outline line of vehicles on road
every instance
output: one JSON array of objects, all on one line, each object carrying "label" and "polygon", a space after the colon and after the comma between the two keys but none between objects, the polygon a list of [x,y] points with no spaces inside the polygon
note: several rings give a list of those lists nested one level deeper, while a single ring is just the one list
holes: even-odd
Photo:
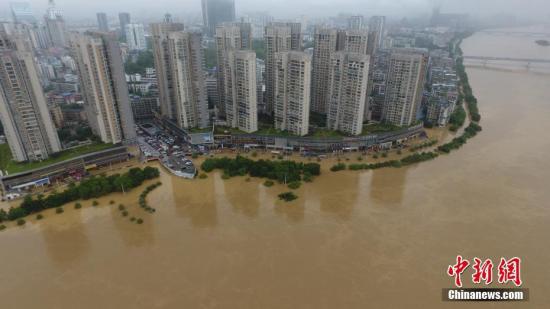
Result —
[{"label": "line of vehicles on road", "polygon": [[184,141],[175,137],[168,133],[159,129],[154,131],[154,134],[149,134],[151,129],[144,131],[138,130],[138,141],[142,156],[144,162],[157,160],[168,170],[173,174],[180,177],[189,178],[194,178],[196,173],[196,169],[192,161],[185,157],[190,157],[194,154],[194,149]]}]

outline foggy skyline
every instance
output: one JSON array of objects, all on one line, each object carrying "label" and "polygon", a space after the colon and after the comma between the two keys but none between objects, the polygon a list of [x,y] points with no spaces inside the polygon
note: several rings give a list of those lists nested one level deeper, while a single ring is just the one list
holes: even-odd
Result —
[{"label": "foggy skyline", "polygon": [[[429,16],[436,5],[440,4],[442,12],[459,13],[467,13],[475,17],[492,16],[502,14],[513,15],[521,19],[529,18],[550,21],[550,0],[531,0],[527,1],[515,0],[394,0],[305,0],[298,1],[290,0],[270,1],[236,0],[236,7],[237,15],[257,11],[266,11],[276,18],[293,18],[305,15],[311,18],[335,16],[342,13],[369,15],[383,15],[397,17],[404,17]],[[194,17],[199,18],[201,11],[201,0],[157,0],[153,2],[141,0],[95,0],[94,2],[69,0],[57,0],[56,4],[64,13],[68,20],[76,18],[81,18],[93,20],[97,12],[106,12],[111,20],[117,18],[118,12],[130,12],[134,18],[156,18],[161,19],[164,13],[169,12],[175,16]],[[47,8],[48,0],[22,0],[31,3],[34,16],[41,19]],[[1,18],[10,18],[9,4],[11,0],[0,0]]]}]

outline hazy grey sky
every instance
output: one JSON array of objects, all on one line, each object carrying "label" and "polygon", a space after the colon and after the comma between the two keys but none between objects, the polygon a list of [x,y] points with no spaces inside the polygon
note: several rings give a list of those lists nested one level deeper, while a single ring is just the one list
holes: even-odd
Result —
[{"label": "hazy grey sky", "polygon": [[[304,14],[313,17],[336,15],[341,12],[348,12],[367,15],[381,14],[391,16],[398,16],[428,14],[436,3],[441,3],[443,12],[471,13],[477,15],[513,14],[519,17],[526,17],[530,16],[550,20],[550,0],[236,0],[237,14],[249,11],[268,11],[277,18],[294,17]],[[178,16],[187,16],[195,14],[200,14],[201,0],[56,0],[57,5],[64,11],[66,16],[95,18],[95,12],[104,11],[114,16],[115,12],[127,11],[138,17],[153,17],[158,14],[161,18],[163,13],[168,11]],[[42,16],[47,6],[48,0],[27,0],[32,5],[35,16]],[[0,9],[5,17],[8,13],[10,0],[0,0]]]}]

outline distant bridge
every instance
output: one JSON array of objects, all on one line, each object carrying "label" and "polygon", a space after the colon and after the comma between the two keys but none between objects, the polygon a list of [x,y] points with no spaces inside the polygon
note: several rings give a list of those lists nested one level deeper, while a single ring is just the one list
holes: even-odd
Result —
[{"label": "distant bridge", "polygon": [[481,56],[464,56],[463,58],[467,60],[478,60],[486,62],[487,61],[504,61],[515,62],[519,62],[536,63],[550,63],[550,59],[544,59],[522,58],[501,57]]},{"label": "distant bridge", "polygon": [[480,32],[483,33],[496,35],[500,35],[517,36],[525,37],[546,38],[550,38],[550,32],[521,32],[515,31],[495,30],[486,30]]},{"label": "distant bridge", "polygon": [[531,71],[537,69],[537,72],[541,70],[547,71],[550,66],[550,59],[519,58],[507,57],[478,56],[463,56],[464,60],[467,61],[466,65],[473,66],[481,66],[484,68],[488,68],[491,64],[499,66],[497,65],[509,62],[508,63],[519,65],[520,67],[524,67],[527,71]]}]

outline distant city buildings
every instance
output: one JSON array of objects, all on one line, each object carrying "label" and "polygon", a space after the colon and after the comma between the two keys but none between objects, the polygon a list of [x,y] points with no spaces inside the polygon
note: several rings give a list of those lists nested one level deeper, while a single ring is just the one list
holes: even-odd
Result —
[{"label": "distant city buildings", "polygon": [[145,50],[147,47],[147,45],[145,37],[145,33],[143,24],[130,23],[125,26],[125,33],[126,41],[130,50]]},{"label": "distant city buildings", "polygon": [[90,126],[95,134],[105,143],[134,143],[136,136],[133,117],[119,44],[117,38],[111,34],[99,33],[93,33],[83,34],[73,33],[71,37],[71,44],[78,67],[79,78],[82,86],[87,116]]},{"label": "distant city buildings", "polygon": [[385,35],[386,20],[385,16],[372,16],[369,22],[369,41],[368,46],[369,44],[368,54],[371,55],[375,54],[378,50],[383,48],[383,46]]},{"label": "distant city buildings", "polygon": [[28,38],[17,35],[10,37],[0,32],[0,118],[14,160],[18,162],[29,161],[38,161],[46,159],[53,153],[61,151],[61,145],[54,124],[50,115],[43,90],[38,78],[39,74],[35,64],[33,52]]},{"label": "distant city buildings", "polygon": [[130,14],[125,12],[121,12],[118,16],[119,18],[120,34],[123,39],[126,40],[126,25],[130,24],[131,22],[131,18]]},{"label": "distant city buildings", "polygon": [[12,15],[14,22],[21,23],[35,24],[37,21],[33,14],[30,3],[28,2],[10,2],[10,7]]},{"label": "distant city buildings", "polygon": [[413,124],[417,119],[417,114],[421,104],[424,86],[428,56],[427,51],[419,49],[393,49],[389,58],[387,82],[385,93],[385,101],[383,115],[383,121],[387,123],[399,126],[407,126]]},{"label": "distant city buildings", "polygon": [[454,59],[450,57],[448,51],[444,50],[437,50],[430,53],[430,65],[428,79],[430,91],[426,105],[426,114],[425,121],[429,124],[442,127],[448,124],[451,116],[455,109],[458,99],[458,86],[459,80],[454,67]]},{"label": "distant city buildings", "polygon": [[251,24],[252,31],[252,35],[254,39],[264,39],[264,29],[269,23],[273,22],[274,18],[267,12],[249,12],[242,17],[240,21]]},{"label": "distant city buildings", "polygon": [[362,133],[364,112],[367,92],[367,85],[370,59],[369,55],[349,52],[337,52],[332,55],[329,70],[329,90],[327,123],[327,127],[332,130],[340,131],[352,135],[358,135]]},{"label": "distant city buildings", "polygon": [[109,30],[108,20],[107,15],[106,13],[100,12],[101,13],[97,13],[97,17],[98,27],[99,31],[106,32],[110,31]]},{"label": "distant city buildings", "polygon": [[235,0],[202,0],[202,8],[203,24],[207,35],[214,36],[216,31],[216,27],[222,23],[231,22],[235,21]]},{"label": "distant city buildings", "polygon": [[280,52],[275,55],[275,62],[276,74],[274,84],[275,99],[274,102],[274,124],[276,129],[290,132],[290,133],[301,136],[307,135],[309,131],[309,114],[311,82],[311,57],[304,52],[292,51],[287,52]]},{"label": "distant city buildings", "polygon": [[68,47],[69,42],[68,41],[65,23],[61,10],[56,7],[54,0],[49,0],[49,5],[45,19],[45,23],[47,31],[50,44],[55,47],[63,48]]},{"label": "distant city buildings", "polygon": [[360,15],[355,15],[357,16],[353,16],[349,17],[348,22],[348,28],[352,30],[361,30],[366,28],[367,26],[365,23],[364,16]]}]

